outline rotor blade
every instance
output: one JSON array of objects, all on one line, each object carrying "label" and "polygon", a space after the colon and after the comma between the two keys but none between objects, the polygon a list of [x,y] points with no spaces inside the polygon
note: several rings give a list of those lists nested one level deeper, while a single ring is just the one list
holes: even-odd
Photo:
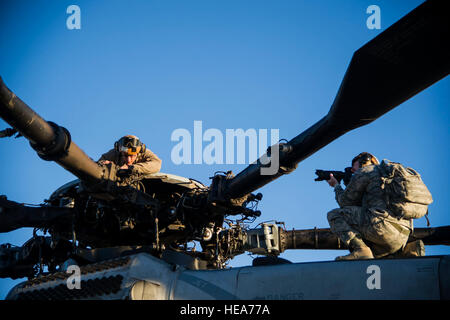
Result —
[{"label": "rotor blade", "polygon": [[[437,0],[425,2],[355,52],[334,101],[328,114],[314,125],[287,143],[286,151],[280,151],[279,163],[281,167],[295,169],[298,163],[347,132],[371,122],[449,74],[450,70],[450,59],[444,47],[450,38],[450,19],[447,18],[446,2]],[[228,182],[226,195],[230,198],[238,198],[255,190],[284,174],[287,171],[280,170],[272,175],[261,175],[262,162],[261,157],[258,162],[249,166]]]},{"label": "rotor blade", "polygon": [[71,140],[69,132],[65,129],[45,120],[40,116],[10,90],[4,83],[0,76],[0,117],[8,123],[23,136],[30,141],[31,146],[37,151],[39,156],[46,160],[53,160],[76,176],[85,181],[89,181],[98,182],[103,176],[102,168],[91,159]]},{"label": "rotor blade", "polygon": [[[281,230],[280,237],[281,251],[292,249],[317,249],[330,250],[349,249],[346,245],[340,241],[338,237],[328,228],[313,228],[315,229],[293,230]],[[450,245],[450,226],[440,226],[442,227],[426,228],[414,228],[413,233],[409,236],[408,242],[412,242],[418,240],[422,240],[425,245]]]},{"label": "rotor blade", "polygon": [[410,237],[409,241],[421,240],[427,245],[450,245],[450,226],[440,226],[442,227],[426,228],[414,228],[413,233]]},{"label": "rotor blade", "polygon": [[75,209],[71,208],[46,206],[32,207],[9,200],[4,196],[0,196],[0,233],[9,232],[21,228],[29,227],[38,228],[43,228],[51,226],[56,221],[62,225],[64,219],[70,220],[75,214]]}]

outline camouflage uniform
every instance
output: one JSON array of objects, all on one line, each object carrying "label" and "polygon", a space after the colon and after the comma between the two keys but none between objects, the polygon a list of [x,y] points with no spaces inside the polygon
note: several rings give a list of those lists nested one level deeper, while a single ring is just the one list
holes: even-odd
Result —
[{"label": "camouflage uniform", "polygon": [[336,234],[347,246],[354,237],[362,238],[367,245],[371,248],[373,253],[376,258],[382,257],[393,253],[403,248],[407,242],[412,226],[412,220],[398,219],[392,216],[386,208],[381,185],[381,177],[376,165],[371,165],[363,167],[356,172],[345,190],[339,184],[335,186],[336,199],[340,207],[329,212],[327,216],[332,232]]},{"label": "camouflage uniform", "polygon": [[[153,152],[148,149],[146,149],[144,153],[139,153],[135,161],[132,166],[132,175],[142,175],[154,173],[159,172],[161,165],[161,160]],[[121,157],[120,153],[114,149],[112,149],[101,156],[98,162],[101,163],[106,160],[110,161],[118,166],[122,166],[124,164],[123,159],[121,162]]]}]

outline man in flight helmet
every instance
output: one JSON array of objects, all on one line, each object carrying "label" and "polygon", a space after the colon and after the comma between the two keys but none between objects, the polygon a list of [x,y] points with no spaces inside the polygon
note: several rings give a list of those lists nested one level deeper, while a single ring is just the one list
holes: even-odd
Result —
[{"label": "man in flight helmet", "polygon": [[99,164],[104,164],[113,163],[120,168],[118,169],[127,175],[144,175],[159,172],[161,167],[161,160],[141,142],[139,138],[133,135],[126,135],[115,142],[113,149],[102,155],[98,161]]}]

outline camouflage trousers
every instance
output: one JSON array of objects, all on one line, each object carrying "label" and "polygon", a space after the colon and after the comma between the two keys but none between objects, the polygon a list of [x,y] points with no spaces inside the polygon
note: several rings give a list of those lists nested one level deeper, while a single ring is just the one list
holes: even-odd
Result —
[{"label": "camouflage trousers", "polygon": [[406,245],[410,231],[407,227],[398,224],[383,217],[374,214],[363,208],[355,206],[349,206],[328,211],[327,217],[332,231],[335,234],[348,246],[351,240],[356,237],[361,238],[371,249],[376,258],[383,257],[396,252],[401,249]]}]

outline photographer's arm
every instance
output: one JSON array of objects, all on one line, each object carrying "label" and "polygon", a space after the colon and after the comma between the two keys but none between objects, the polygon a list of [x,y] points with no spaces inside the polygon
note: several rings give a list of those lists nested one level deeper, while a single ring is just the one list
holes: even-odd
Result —
[{"label": "photographer's arm", "polygon": [[369,182],[369,177],[365,174],[359,173],[354,175],[346,189],[344,190],[334,177],[330,177],[330,181],[329,179],[328,182],[330,186],[334,187],[336,199],[340,207],[349,206],[361,206],[362,198],[367,185]]}]

